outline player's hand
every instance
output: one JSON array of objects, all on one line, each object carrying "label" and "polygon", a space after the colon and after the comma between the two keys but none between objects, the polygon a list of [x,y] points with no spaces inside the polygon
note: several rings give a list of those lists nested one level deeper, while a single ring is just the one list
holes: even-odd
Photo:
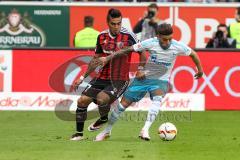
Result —
[{"label": "player's hand", "polygon": [[202,71],[198,71],[194,76],[195,79],[198,79],[202,77],[203,76],[203,72]]},{"label": "player's hand", "polygon": [[136,76],[137,79],[139,80],[143,80],[147,77],[145,77],[145,73],[142,71],[137,71]]},{"label": "player's hand", "polygon": [[82,83],[84,79],[85,78],[81,76],[80,78],[75,81],[74,80],[73,87],[74,91],[76,91],[81,83]]},{"label": "player's hand", "polygon": [[101,65],[102,62],[101,62],[99,58],[95,58],[91,60],[91,64],[88,64],[92,66],[90,67],[96,68],[100,65]]}]

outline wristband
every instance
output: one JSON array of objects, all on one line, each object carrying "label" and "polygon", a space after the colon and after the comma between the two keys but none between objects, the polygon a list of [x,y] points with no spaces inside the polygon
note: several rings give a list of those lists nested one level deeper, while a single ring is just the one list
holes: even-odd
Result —
[{"label": "wristband", "polygon": [[83,80],[84,78],[84,76],[82,76],[81,75],[80,80]]}]

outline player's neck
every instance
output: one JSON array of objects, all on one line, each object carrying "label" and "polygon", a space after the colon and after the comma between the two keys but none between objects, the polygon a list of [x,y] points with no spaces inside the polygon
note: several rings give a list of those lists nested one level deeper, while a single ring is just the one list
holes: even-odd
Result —
[{"label": "player's neck", "polygon": [[109,29],[109,36],[113,39],[117,37],[117,35],[112,33],[111,32]]}]

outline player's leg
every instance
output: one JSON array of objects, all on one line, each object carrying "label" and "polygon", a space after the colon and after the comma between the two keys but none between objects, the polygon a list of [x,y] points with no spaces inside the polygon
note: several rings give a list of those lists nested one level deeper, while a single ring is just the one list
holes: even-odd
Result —
[{"label": "player's leg", "polygon": [[89,131],[91,132],[99,130],[103,125],[103,124],[107,123],[108,119],[108,114],[110,110],[111,106],[108,104],[106,105],[104,105],[98,106],[100,117],[100,118],[96,120],[96,121],[89,125],[88,130]]},{"label": "player's leg", "polygon": [[76,133],[72,135],[72,136],[71,140],[82,140],[83,138],[83,132],[85,120],[87,119],[87,108],[89,104],[95,100],[96,100],[96,96],[103,88],[101,85],[101,84],[98,79],[94,79],[90,82],[91,86],[92,87],[87,86],[82,93],[81,97],[78,100],[76,114]]},{"label": "player's leg", "polygon": [[164,93],[160,90],[155,90],[154,92],[154,96],[152,98],[152,103],[148,110],[147,118],[145,122],[144,126],[140,132],[139,137],[144,140],[150,140],[149,132],[149,128],[150,128],[152,124],[155,120],[159,112],[162,99],[163,99],[163,95]]},{"label": "player's leg", "polygon": [[110,110],[110,105],[113,100],[111,98],[108,94],[103,91],[102,91],[96,95],[98,96],[96,97],[99,111],[100,117],[98,120],[91,124],[88,128],[89,131],[95,131],[99,130],[102,126],[104,124],[108,121],[108,113]]},{"label": "player's leg", "polygon": [[95,141],[102,141],[109,137],[110,137],[112,128],[115,123],[116,123],[120,116],[126,109],[126,108],[132,104],[132,102],[128,100],[123,97],[116,107],[113,109],[109,117],[108,123],[105,129],[96,136]]},{"label": "player's leg", "polygon": [[98,122],[97,120],[95,124],[96,126],[101,125],[107,122],[108,120],[108,114],[110,110],[111,106],[110,104],[105,104],[107,105],[101,105],[98,107],[99,109],[100,118]]},{"label": "player's leg", "polygon": [[164,81],[156,80],[157,81],[152,80],[150,83],[150,94],[152,102],[151,106],[149,108],[146,121],[145,122],[144,126],[141,131],[139,137],[145,140],[150,140],[149,131],[149,129],[155,120],[159,112],[161,104],[163,98],[167,92],[169,87],[168,82]]},{"label": "player's leg", "polygon": [[[145,96],[146,92],[143,85],[139,85],[139,82],[137,81],[133,82],[129,87],[125,93],[124,92],[123,98],[122,98],[120,103],[118,103],[117,107],[115,107],[112,111],[110,117],[109,115],[109,120],[107,125],[105,129],[100,133],[97,135],[95,140],[97,141],[101,141],[105,139],[110,136],[113,125],[116,123],[120,116],[126,109],[127,108],[134,102],[136,102],[143,98]],[[139,86],[139,88],[138,88],[137,86]],[[137,87],[137,91],[136,88],[136,86]]]},{"label": "player's leg", "polygon": [[84,139],[83,134],[84,125],[85,121],[87,118],[87,109],[88,105],[94,100],[92,98],[84,95],[82,95],[78,100],[77,104],[76,115],[76,133],[72,135],[71,139],[69,140],[75,140],[75,141]]},{"label": "player's leg", "polygon": [[111,131],[113,126],[117,121],[122,113],[130,106],[133,102],[129,100],[124,97],[120,100],[122,101],[113,109],[109,118],[109,121],[107,126],[105,130],[108,132],[110,132]]},{"label": "player's leg", "polygon": [[[101,117],[95,122],[88,127],[88,130],[91,131],[100,129],[103,125],[105,123],[108,121],[108,113],[110,110],[110,104],[119,98],[126,89],[129,83],[127,82],[129,81],[114,80],[116,81],[109,81],[109,84],[104,86],[103,92],[99,93],[97,98],[99,102],[98,101],[99,107],[99,113]],[[107,102],[109,103],[106,103]]]}]

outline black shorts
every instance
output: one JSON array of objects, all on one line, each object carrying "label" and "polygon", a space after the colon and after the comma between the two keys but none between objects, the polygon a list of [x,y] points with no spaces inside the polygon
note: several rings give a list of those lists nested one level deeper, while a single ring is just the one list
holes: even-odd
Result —
[{"label": "black shorts", "polygon": [[102,91],[109,95],[112,100],[114,100],[120,97],[124,92],[127,88],[129,83],[129,81],[119,80],[110,80],[98,79],[94,79],[90,81],[88,86],[86,87],[82,93],[82,94],[92,98],[95,100],[97,99],[97,94]]}]

